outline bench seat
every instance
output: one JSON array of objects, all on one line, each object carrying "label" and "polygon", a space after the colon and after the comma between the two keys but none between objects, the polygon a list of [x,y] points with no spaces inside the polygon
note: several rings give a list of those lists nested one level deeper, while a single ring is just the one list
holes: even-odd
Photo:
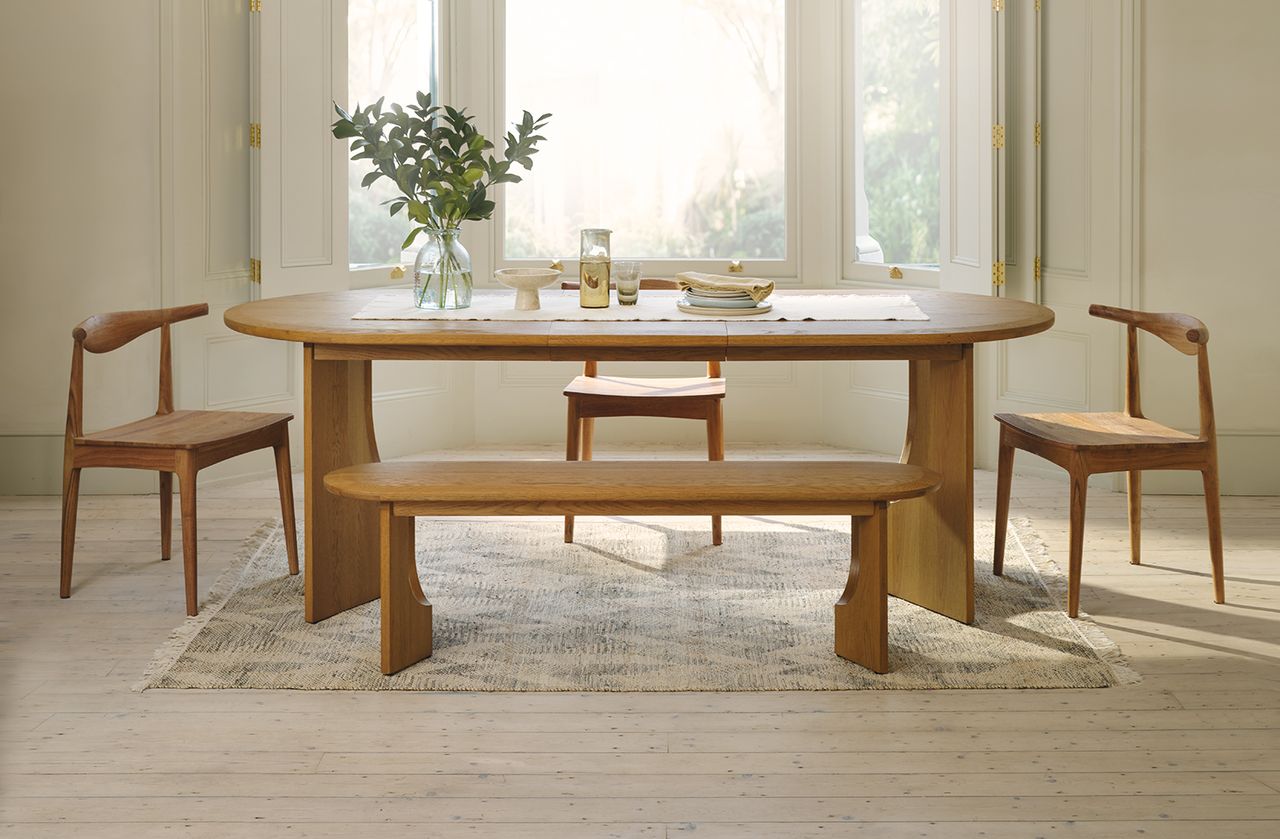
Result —
[{"label": "bench seat", "polygon": [[380,505],[382,671],[389,675],[431,655],[431,607],[423,594],[415,563],[413,517],[479,515],[850,515],[854,524],[853,553],[846,589],[835,607],[835,653],[879,673],[888,671],[887,609],[888,503],[922,496],[941,485],[937,474],[910,464],[857,461],[473,461],[453,462],[421,461],[360,464],[326,474],[325,488],[337,495]]}]

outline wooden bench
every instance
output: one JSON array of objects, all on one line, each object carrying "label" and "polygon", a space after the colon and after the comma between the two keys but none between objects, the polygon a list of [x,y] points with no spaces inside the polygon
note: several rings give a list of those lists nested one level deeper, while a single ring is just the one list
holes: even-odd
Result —
[{"label": "wooden bench", "polygon": [[477,462],[432,462],[366,463],[336,470],[324,477],[327,490],[339,496],[379,503],[380,528],[381,668],[388,676],[432,655],[432,608],[423,594],[415,563],[414,516],[708,515],[850,515],[853,522],[853,551],[847,585],[835,608],[835,653],[879,673],[888,671],[887,595],[888,502],[921,496],[939,487],[940,477],[915,465],[875,462],[805,461]]}]

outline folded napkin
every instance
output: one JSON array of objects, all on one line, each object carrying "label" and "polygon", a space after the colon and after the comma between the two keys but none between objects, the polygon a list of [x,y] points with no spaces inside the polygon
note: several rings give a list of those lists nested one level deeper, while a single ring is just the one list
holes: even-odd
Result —
[{"label": "folded napkin", "polygon": [[707,291],[738,291],[748,294],[758,305],[771,295],[775,287],[774,281],[750,278],[738,278],[695,272],[686,272],[675,274],[681,290],[696,289]]}]

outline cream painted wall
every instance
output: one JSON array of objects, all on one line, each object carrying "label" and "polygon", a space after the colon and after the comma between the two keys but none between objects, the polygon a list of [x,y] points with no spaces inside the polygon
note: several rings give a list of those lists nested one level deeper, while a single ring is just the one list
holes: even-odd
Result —
[{"label": "cream painted wall", "polygon": [[[216,313],[179,348],[179,398],[183,406],[292,407],[300,392],[300,369],[278,347],[254,349],[217,323],[218,311],[245,298],[245,150],[242,139],[243,74],[213,72],[218,66],[243,66],[247,51],[243,2],[215,0],[172,6],[162,0],[56,1],[8,6],[0,33],[0,93],[30,129],[1,133],[0,252],[5,253],[3,319],[0,418],[0,492],[57,492],[71,326],[90,312],[209,299]],[[1091,148],[1092,180],[1058,180],[1058,197],[1079,210],[1046,235],[1046,277],[1062,269],[1047,298],[1060,311],[1057,343],[1041,341],[1052,360],[1070,357],[1054,347],[1085,351],[1084,380],[1063,380],[1056,397],[1064,405],[1106,410],[1119,404],[1120,341],[1115,330],[1096,332],[1082,311],[1097,289],[1080,287],[1084,275],[1118,303],[1197,313],[1210,324],[1226,492],[1280,492],[1279,341],[1269,323],[1280,299],[1257,246],[1270,240],[1280,196],[1280,166],[1271,147],[1278,117],[1259,105],[1253,80],[1280,78],[1280,60],[1265,36],[1280,27],[1280,3],[1236,0],[1229,15],[1187,0],[1092,2],[1057,6],[1061,28],[1092,27],[1089,45],[1052,57],[1050,94],[1068,97],[1045,110],[1075,128],[1056,134],[1059,149],[1072,156]],[[375,409],[385,455],[411,451],[443,430],[454,443],[560,442],[563,432],[562,384],[578,369],[573,364],[513,365],[482,363],[429,371],[385,366]],[[726,366],[733,382],[726,432],[732,441],[821,441],[893,452],[902,439],[904,365],[779,364]],[[89,359],[88,424],[103,425],[145,414],[155,405],[155,342],[144,341],[108,357]],[[827,167],[801,166],[802,186],[830,210],[801,221],[801,265],[805,285],[831,286],[839,280],[840,195]],[[799,108],[832,115],[821,130],[799,137],[805,161],[838,154],[840,91],[828,72],[830,56],[802,55]],[[1194,426],[1191,372],[1178,356],[1146,346],[1147,410],[1182,427]],[[1041,385],[1033,345],[1023,341],[978,386],[1000,399],[1033,401]],[[618,420],[601,424],[601,441],[664,440],[698,443],[702,433],[695,423]],[[153,475],[92,470],[85,477],[87,491],[152,491]],[[801,25],[834,33],[823,50],[839,50],[834,3],[802,4]],[[1094,261],[1080,274],[1070,242],[1086,227]],[[1193,481],[1153,475],[1147,487],[1195,491]],[[1135,208],[1129,208],[1116,178],[1134,177]],[[638,365],[647,372],[694,370],[696,366]],[[1078,83],[1093,86],[1086,98],[1071,98]],[[1135,114],[1134,137],[1126,135],[1126,113]],[[1237,126],[1225,150],[1221,126]],[[267,466],[246,460],[241,473]]]},{"label": "cream painted wall", "polygon": [[[0,137],[0,252],[3,256],[3,313],[0,331],[0,446],[0,492],[42,492],[58,487],[73,325],[95,311],[156,306],[161,303],[159,140],[159,6],[155,0],[117,0],[109,4],[84,0],[46,0],[38,3],[5,3],[0,31],[0,98],[9,114]],[[86,421],[91,427],[131,419],[155,409],[157,349],[150,343],[138,342],[107,358],[90,357],[86,364]],[[102,469],[85,476],[81,491],[91,491],[121,478]]]},{"label": "cream painted wall", "polygon": [[[1273,252],[1280,223],[1280,114],[1274,106],[1274,85],[1280,81],[1280,54],[1274,39],[1280,28],[1280,4],[1270,0],[1240,0],[1211,4],[1185,0],[1161,0],[1142,4],[1140,274],[1133,303],[1145,309],[1187,311],[1208,324],[1223,487],[1233,493],[1280,493],[1280,334],[1275,321],[1280,308],[1280,272]],[[1144,409],[1149,415],[1190,431],[1197,427],[1194,363],[1155,340],[1144,343]],[[1197,476],[1168,474],[1146,480],[1146,490],[1199,491]]]}]

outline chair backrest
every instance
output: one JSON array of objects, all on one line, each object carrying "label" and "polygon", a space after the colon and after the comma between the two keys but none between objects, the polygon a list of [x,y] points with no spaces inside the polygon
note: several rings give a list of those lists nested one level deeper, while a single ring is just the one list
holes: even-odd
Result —
[{"label": "chair backrest", "polygon": [[201,303],[180,307],[163,309],[114,312],[90,316],[73,329],[73,338],[82,343],[85,349],[94,353],[105,353],[125,345],[140,336],[165,325],[208,314],[208,304]]},{"label": "chair backrest", "polygon": [[84,320],[72,330],[74,342],[69,392],[66,434],[68,438],[83,434],[83,354],[85,350],[97,354],[110,352],[157,328],[161,329],[161,348],[157,415],[173,412],[173,396],[170,324],[206,315],[209,311],[206,302],[173,308],[116,312],[94,315]]},{"label": "chair backrest", "polygon": [[[640,289],[663,290],[679,290],[679,283],[674,280],[658,278],[641,278],[640,283]],[[721,377],[721,365],[719,361],[708,361],[707,366],[709,378],[717,378]],[[584,365],[584,376],[593,377],[598,376],[598,361],[587,361]],[[561,283],[561,290],[578,290],[580,286],[580,281],[566,280]],[[616,283],[610,283],[610,289],[616,289]]]},{"label": "chair backrest", "polygon": [[1202,321],[1186,314],[1145,312],[1093,303],[1088,310],[1092,316],[1127,324],[1126,412],[1131,416],[1143,417],[1140,394],[1140,377],[1138,353],[1138,330],[1149,332],[1180,352],[1197,357],[1198,390],[1200,418],[1200,438],[1206,440],[1214,439],[1216,434],[1207,350],[1209,335],[1208,329]]}]

